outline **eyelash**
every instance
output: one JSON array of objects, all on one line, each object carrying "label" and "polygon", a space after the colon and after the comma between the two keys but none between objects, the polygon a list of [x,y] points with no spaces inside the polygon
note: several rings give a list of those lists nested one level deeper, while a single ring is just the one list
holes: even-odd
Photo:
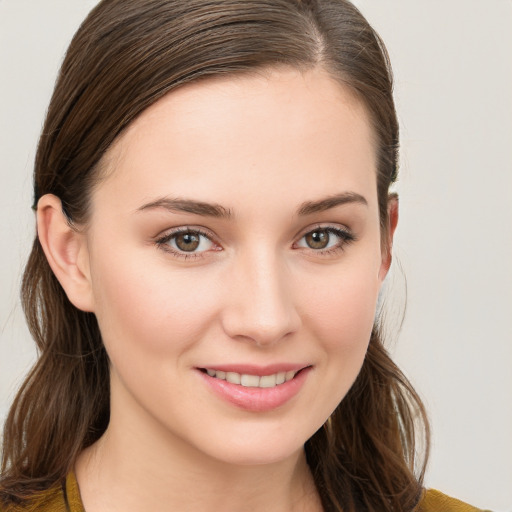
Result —
[{"label": "eyelash", "polygon": [[[200,236],[205,238],[213,244],[218,246],[212,239],[212,235],[198,228],[182,227],[184,228],[178,228],[167,234],[157,239],[155,242],[158,247],[176,257],[184,259],[194,259],[204,257],[204,253],[210,251],[192,252],[181,251],[170,247],[169,242],[174,239],[179,235],[187,233]],[[323,226],[319,225],[309,230],[302,235],[299,240],[300,241],[310,234],[320,231],[328,234],[336,236],[341,240],[332,247],[325,249],[314,249],[310,247],[298,247],[298,249],[305,249],[311,251],[315,254],[321,256],[329,256],[345,250],[346,246],[356,241],[356,237],[348,230],[330,226]],[[222,249],[213,249],[217,251]],[[294,246],[298,243],[297,241]]]},{"label": "eyelash", "polygon": [[339,240],[334,246],[324,249],[316,249],[305,247],[303,248],[307,250],[312,251],[317,255],[327,257],[336,254],[345,250],[347,245],[351,244],[357,240],[354,234],[353,234],[347,229],[331,226],[325,226],[319,225],[311,229],[310,229],[300,237],[299,241],[303,240],[306,236],[319,231],[332,235],[338,236]]},{"label": "eyelash", "polygon": [[203,257],[203,253],[208,251],[198,252],[190,252],[180,251],[170,247],[169,242],[174,239],[179,235],[186,234],[191,234],[198,235],[207,239],[213,244],[217,245],[212,239],[212,235],[198,228],[182,227],[184,228],[178,228],[156,240],[156,245],[160,248],[176,257],[184,259],[194,259]]}]

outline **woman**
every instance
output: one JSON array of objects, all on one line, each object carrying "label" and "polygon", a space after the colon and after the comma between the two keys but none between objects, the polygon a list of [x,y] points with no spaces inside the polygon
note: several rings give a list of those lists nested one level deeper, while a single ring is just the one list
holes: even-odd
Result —
[{"label": "woman", "polygon": [[346,1],[229,1],[104,0],[91,12],[70,45],[51,102],[36,159],[35,186],[38,232],[23,281],[24,311],[42,355],[17,396],[6,424],[1,485],[3,510],[196,510],[218,506],[226,510],[372,510],[456,510],[462,504],[421,488],[425,461],[415,461],[415,417],[428,442],[428,427],[422,402],[384,350],[375,316],[378,293],[390,265],[393,235],[398,219],[397,198],[387,193],[397,174],[398,132],[389,66],[383,44],[358,11]]}]

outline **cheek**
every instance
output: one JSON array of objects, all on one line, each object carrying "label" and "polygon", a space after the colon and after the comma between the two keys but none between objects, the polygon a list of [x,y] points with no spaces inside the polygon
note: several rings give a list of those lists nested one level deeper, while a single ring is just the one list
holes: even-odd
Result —
[{"label": "cheek", "polygon": [[303,318],[317,333],[317,338],[321,340],[328,350],[349,350],[368,341],[374,322],[378,295],[380,287],[377,270],[374,272],[372,267],[368,268],[363,268],[359,271],[349,270],[342,270],[330,276],[322,283],[307,287],[308,292],[304,295],[303,310]]},{"label": "cheek", "polygon": [[116,345],[121,344],[124,349],[129,345],[135,350],[139,349],[146,357],[152,354],[157,356],[163,352],[171,350],[178,353],[191,345],[202,336],[215,312],[215,308],[218,301],[214,291],[220,288],[206,282],[198,273],[187,271],[171,273],[165,263],[155,262],[154,257],[149,265],[144,265],[144,257],[135,253],[132,258],[115,258],[115,255],[95,259],[100,263],[93,270],[93,287],[95,295],[96,314],[107,350],[115,349]]},{"label": "cheek", "polygon": [[380,286],[377,260],[369,259],[359,259],[358,265],[350,264],[328,267],[318,272],[318,269],[309,275],[302,275],[301,284],[294,291],[300,305],[303,331],[301,338],[305,340],[306,345],[314,347],[316,370],[314,374],[315,382],[314,396],[309,399],[308,414],[311,422],[309,435],[313,434],[327,419],[344,398],[358,376],[366,354],[374,322],[377,298]]},{"label": "cheek", "polygon": [[359,268],[341,269],[320,286],[309,286],[307,304],[303,316],[305,325],[309,326],[311,337],[316,340],[321,351],[322,369],[326,389],[331,390],[324,395],[322,406],[329,414],[343,399],[358,375],[365,357],[374,323],[377,299],[380,287],[377,268],[373,265],[363,265]]}]

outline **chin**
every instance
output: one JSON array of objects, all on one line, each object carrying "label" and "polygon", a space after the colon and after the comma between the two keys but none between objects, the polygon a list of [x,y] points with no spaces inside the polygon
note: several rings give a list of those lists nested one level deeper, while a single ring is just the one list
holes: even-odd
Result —
[{"label": "chin", "polygon": [[237,435],[228,435],[224,439],[210,438],[208,446],[197,447],[213,459],[232,465],[243,466],[250,466],[274,464],[297,457],[303,451],[305,442],[309,438],[308,434],[295,431],[290,436],[290,428],[283,425],[277,431],[270,432],[260,428],[256,429],[241,428]]},{"label": "chin", "polygon": [[292,449],[286,450],[278,449],[272,446],[267,446],[262,448],[259,446],[248,447],[237,451],[233,449],[228,450],[228,453],[216,454],[216,459],[227,464],[234,466],[256,466],[278,464],[295,457],[303,451],[304,447],[302,444]]}]

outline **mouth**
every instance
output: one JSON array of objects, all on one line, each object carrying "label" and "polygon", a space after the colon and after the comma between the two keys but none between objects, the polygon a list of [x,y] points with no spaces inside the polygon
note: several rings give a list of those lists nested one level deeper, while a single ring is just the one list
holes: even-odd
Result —
[{"label": "mouth", "polygon": [[263,366],[248,364],[226,364],[212,366],[198,367],[196,369],[206,386],[220,399],[238,408],[251,412],[268,412],[279,408],[290,402],[300,391],[308,380],[313,366],[305,364],[280,363]]},{"label": "mouth", "polygon": [[262,375],[246,373],[240,373],[233,371],[226,371],[207,368],[201,368],[200,370],[204,373],[213,378],[223,380],[232,384],[239,385],[249,388],[273,388],[286,383],[292,380],[302,371],[307,367],[297,370],[280,371],[269,375]]}]

